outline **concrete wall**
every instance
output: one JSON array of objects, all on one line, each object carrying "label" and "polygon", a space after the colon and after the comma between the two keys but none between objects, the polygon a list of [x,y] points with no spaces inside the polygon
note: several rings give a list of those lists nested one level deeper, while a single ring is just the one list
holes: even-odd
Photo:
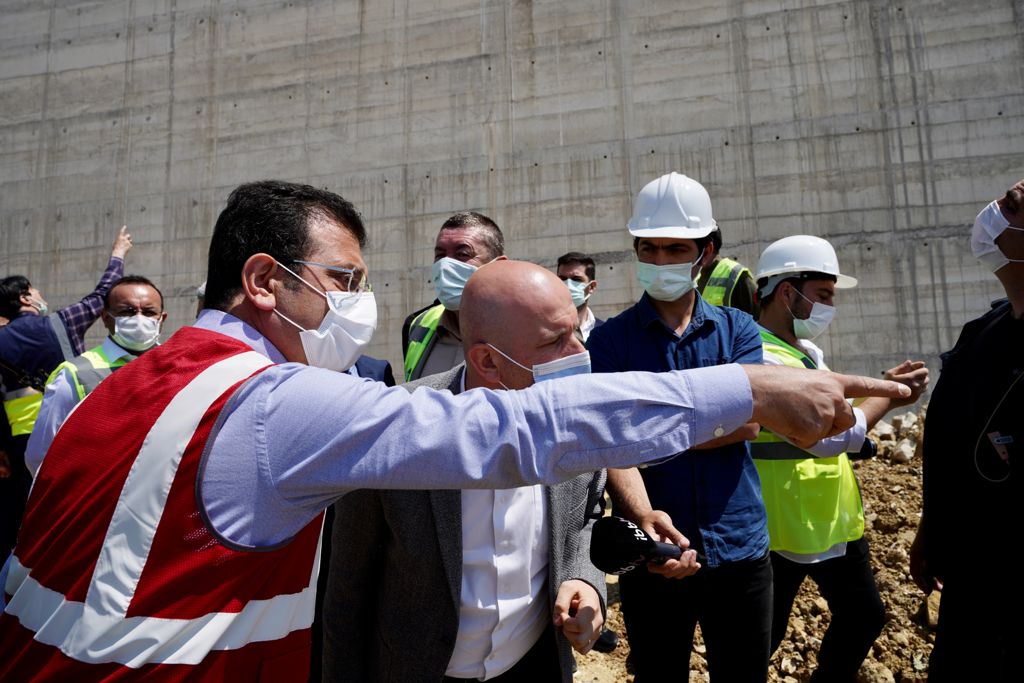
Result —
[{"label": "concrete wall", "polygon": [[753,265],[768,242],[796,231],[827,236],[837,246],[841,263],[862,285],[840,299],[839,317],[824,343],[835,367],[871,373],[909,355],[931,357],[951,345],[962,322],[981,313],[1000,288],[969,254],[967,232],[977,210],[1024,174],[1024,3],[1019,0],[774,1],[453,0],[372,2],[193,0],[77,1],[7,0],[0,3],[0,273],[24,272],[59,306],[90,289],[102,268],[116,227],[128,222],[137,241],[128,268],[152,277],[166,290],[174,328],[192,319],[192,288],[204,279],[207,240],[229,190],[243,181],[276,176],[337,190],[361,208],[371,234],[367,256],[381,308],[381,326],[371,352],[399,364],[401,319],[433,298],[428,282],[433,239],[442,220],[456,210],[478,209],[494,217],[506,232],[510,255],[548,264],[568,249],[594,252],[601,260],[595,307],[600,316],[613,314],[639,298],[625,226],[633,195],[646,181],[671,169],[686,172],[708,186],[729,254]]}]

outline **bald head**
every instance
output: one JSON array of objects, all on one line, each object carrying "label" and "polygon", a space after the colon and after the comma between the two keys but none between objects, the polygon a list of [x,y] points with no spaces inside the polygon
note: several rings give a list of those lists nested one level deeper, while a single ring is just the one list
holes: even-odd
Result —
[{"label": "bald head", "polygon": [[556,318],[568,306],[572,308],[571,296],[566,286],[550,271],[528,262],[508,260],[487,264],[472,275],[466,285],[460,310],[460,327],[464,343],[489,342],[496,343],[523,329],[523,325],[531,320]]},{"label": "bald head", "polygon": [[548,270],[527,262],[506,260],[489,263],[470,276],[464,291],[460,308],[460,328],[468,364],[467,383],[475,374],[481,386],[520,388],[532,384],[532,374],[493,351],[488,343],[527,368],[582,351],[582,345],[574,333],[578,325],[578,317],[567,286]]}]

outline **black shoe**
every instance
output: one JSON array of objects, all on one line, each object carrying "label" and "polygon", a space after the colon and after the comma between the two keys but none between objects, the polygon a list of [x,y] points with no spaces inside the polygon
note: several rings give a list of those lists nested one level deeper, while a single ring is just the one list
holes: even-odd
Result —
[{"label": "black shoe", "polygon": [[592,649],[602,653],[609,653],[616,649],[619,642],[619,637],[617,633],[609,629],[604,629],[593,645]]}]

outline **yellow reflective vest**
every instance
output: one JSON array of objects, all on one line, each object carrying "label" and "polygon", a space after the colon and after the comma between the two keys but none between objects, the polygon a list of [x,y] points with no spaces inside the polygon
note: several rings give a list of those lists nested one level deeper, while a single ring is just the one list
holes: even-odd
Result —
[{"label": "yellow reflective vest", "polygon": [[[771,549],[801,554],[822,553],[838,543],[855,540],[863,536],[864,522],[863,508],[859,489],[850,461],[845,453],[832,457],[815,457],[764,428],[751,446],[751,453],[761,478],[762,492],[767,514]],[[806,354],[762,328],[761,333],[764,355],[772,357],[786,366],[827,370],[824,366],[818,368]]]},{"label": "yellow reflective vest", "polygon": [[32,387],[23,387],[18,389],[4,392],[4,408],[10,427],[12,436],[26,435],[30,434],[38,415],[42,401],[43,394]]},{"label": "yellow reflective vest", "polygon": [[744,273],[749,275],[750,271],[739,262],[725,258],[721,258],[716,265],[701,293],[705,301],[714,305],[731,305],[732,295],[739,280]]},{"label": "yellow reflective vest", "polygon": [[404,361],[404,375],[406,381],[410,381],[419,367],[426,359],[425,355],[435,340],[438,325],[445,309],[441,303],[420,313],[411,323],[409,333],[409,341]]},{"label": "yellow reflective vest", "polygon": [[63,362],[52,372],[47,380],[47,385],[53,382],[62,371],[67,370],[72,379],[79,401],[83,400],[98,384],[115,370],[121,367],[138,356],[132,354],[128,354],[111,361],[103,351],[103,345],[101,344],[68,361]]}]

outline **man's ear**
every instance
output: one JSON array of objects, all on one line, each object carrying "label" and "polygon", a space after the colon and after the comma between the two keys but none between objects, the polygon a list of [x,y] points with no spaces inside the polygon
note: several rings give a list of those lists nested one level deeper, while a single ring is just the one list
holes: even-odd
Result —
[{"label": "man's ear", "polygon": [[169,314],[165,311],[161,313],[159,320],[159,327],[161,331],[166,320],[168,315]]},{"label": "man's ear", "polygon": [[110,334],[113,334],[115,329],[113,316],[111,316],[105,308],[102,309],[100,314],[102,323],[106,328]]},{"label": "man's ear", "polygon": [[472,345],[468,352],[466,360],[471,365],[478,376],[489,385],[497,386],[501,378],[500,372],[494,361],[495,352],[485,343],[479,342]]},{"label": "man's ear", "polygon": [[788,307],[792,308],[795,304],[790,295],[791,292],[798,291],[792,282],[784,280],[777,285],[774,292],[785,302]]},{"label": "man's ear", "polygon": [[263,253],[258,253],[249,257],[243,266],[241,275],[243,292],[247,300],[259,310],[270,312],[276,308],[276,296],[277,288],[281,286],[281,282],[275,279],[278,269],[276,260],[270,255]]},{"label": "man's ear", "polygon": [[591,280],[587,285],[584,291],[584,295],[591,295],[597,288],[598,284],[598,280]]}]

